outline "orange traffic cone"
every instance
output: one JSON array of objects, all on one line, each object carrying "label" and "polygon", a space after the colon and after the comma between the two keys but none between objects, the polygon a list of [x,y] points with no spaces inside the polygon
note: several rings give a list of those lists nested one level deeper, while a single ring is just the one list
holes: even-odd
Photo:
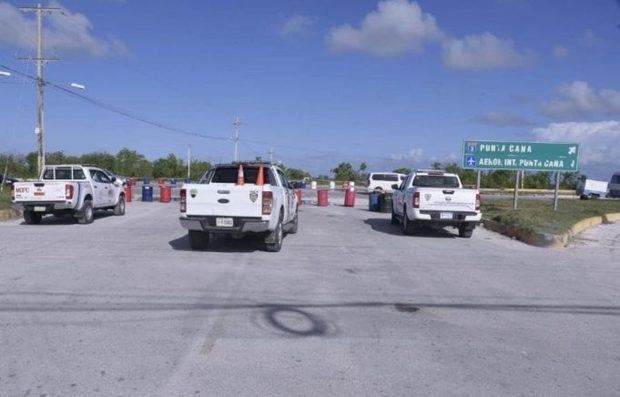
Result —
[{"label": "orange traffic cone", "polygon": [[264,173],[263,166],[260,166],[258,172],[256,183],[257,186],[263,186],[264,184]]},{"label": "orange traffic cone", "polygon": [[245,181],[244,180],[244,175],[243,166],[241,163],[239,166],[237,181],[237,185],[244,185]]}]

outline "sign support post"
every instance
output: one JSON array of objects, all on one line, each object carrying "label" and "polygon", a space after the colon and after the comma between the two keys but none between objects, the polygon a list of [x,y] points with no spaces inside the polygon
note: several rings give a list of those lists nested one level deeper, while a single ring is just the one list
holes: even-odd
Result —
[{"label": "sign support post", "polygon": [[481,170],[479,169],[477,170],[477,174],[476,189],[479,190],[480,190],[481,180]]},{"label": "sign support post", "polygon": [[557,211],[558,205],[558,198],[560,179],[560,173],[558,170],[556,173],[555,189],[554,194],[554,200],[553,207],[554,211]]},{"label": "sign support post", "polygon": [[520,171],[516,171],[515,184],[514,192],[513,197],[513,210],[517,210],[518,206],[518,195],[519,185],[520,175]]}]

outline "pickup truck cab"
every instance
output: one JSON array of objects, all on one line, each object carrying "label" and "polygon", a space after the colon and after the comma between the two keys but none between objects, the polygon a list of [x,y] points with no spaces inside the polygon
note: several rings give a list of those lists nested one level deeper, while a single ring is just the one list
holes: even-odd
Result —
[{"label": "pickup truck cab", "polygon": [[238,238],[248,234],[262,234],[267,251],[276,252],[281,249],[284,233],[296,233],[298,226],[298,202],[292,186],[283,171],[273,164],[258,162],[236,162],[234,163],[217,165],[211,169],[195,184],[185,184],[181,190],[180,215],[180,225],[187,230],[191,248],[196,250],[207,249],[211,233],[228,234]]},{"label": "pickup truck cab", "polygon": [[86,224],[92,223],[94,219],[94,211],[100,209],[113,210],[115,215],[125,215],[125,195],[122,185],[117,185],[114,177],[110,178],[101,168],[91,166],[73,165],[52,165],[44,168],[38,181],[34,182],[17,182],[12,185],[12,207],[23,211],[24,220],[28,224],[38,224],[44,215],[51,214],[58,217],[70,214],[77,218],[79,223]]},{"label": "pickup truck cab", "polygon": [[480,196],[478,191],[473,189],[463,189],[458,175],[435,170],[424,171],[423,170],[411,172],[400,186],[394,186],[392,205],[392,224],[402,224],[402,230],[404,234],[411,234],[417,229],[423,226],[439,227],[452,226],[458,229],[460,237],[470,238],[476,226],[481,221],[480,202]]}]

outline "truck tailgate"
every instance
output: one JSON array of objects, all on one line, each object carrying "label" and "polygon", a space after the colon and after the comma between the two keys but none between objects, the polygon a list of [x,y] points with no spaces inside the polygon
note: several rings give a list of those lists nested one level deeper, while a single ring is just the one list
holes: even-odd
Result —
[{"label": "truck tailgate", "polygon": [[263,186],[257,186],[253,184],[240,185],[223,183],[213,183],[209,184],[188,184],[183,186],[186,190],[187,207],[186,214],[190,216],[194,215],[203,216],[255,217],[260,217],[262,214],[262,196]]},{"label": "truck tailgate", "polygon": [[477,190],[450,188],[421,188],[417,190],[420,194],[420,210],[430,210],[454,212],[462,211],[471,212],[476,211],[476,200]]},{"label": "truck tailgate", "polygon": [[49,182],[18,182],[14,184],[14,188],[15,202],[29,202],[60,201],[64,201],[66,196],[66,182],[55,182],[51,181]]}]

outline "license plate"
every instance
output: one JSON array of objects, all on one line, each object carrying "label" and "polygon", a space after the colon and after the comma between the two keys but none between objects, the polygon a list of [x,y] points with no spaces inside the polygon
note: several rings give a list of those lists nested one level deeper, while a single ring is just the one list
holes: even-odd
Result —
[{"label": "license plate", "polygon": [[44,206],[35,206],[34,209],[35,212],[44,212],[46,211],[46,207]]},{"label": "license plate", "polygon": [[453,216],[452,212],[441,212],[440,215],[440,219],[452,219],[453,217]]},{"label": "license plate", "polygon": [[216,226],[219,227],[233,227],[233,219],[231,218],[216,218]]}]

